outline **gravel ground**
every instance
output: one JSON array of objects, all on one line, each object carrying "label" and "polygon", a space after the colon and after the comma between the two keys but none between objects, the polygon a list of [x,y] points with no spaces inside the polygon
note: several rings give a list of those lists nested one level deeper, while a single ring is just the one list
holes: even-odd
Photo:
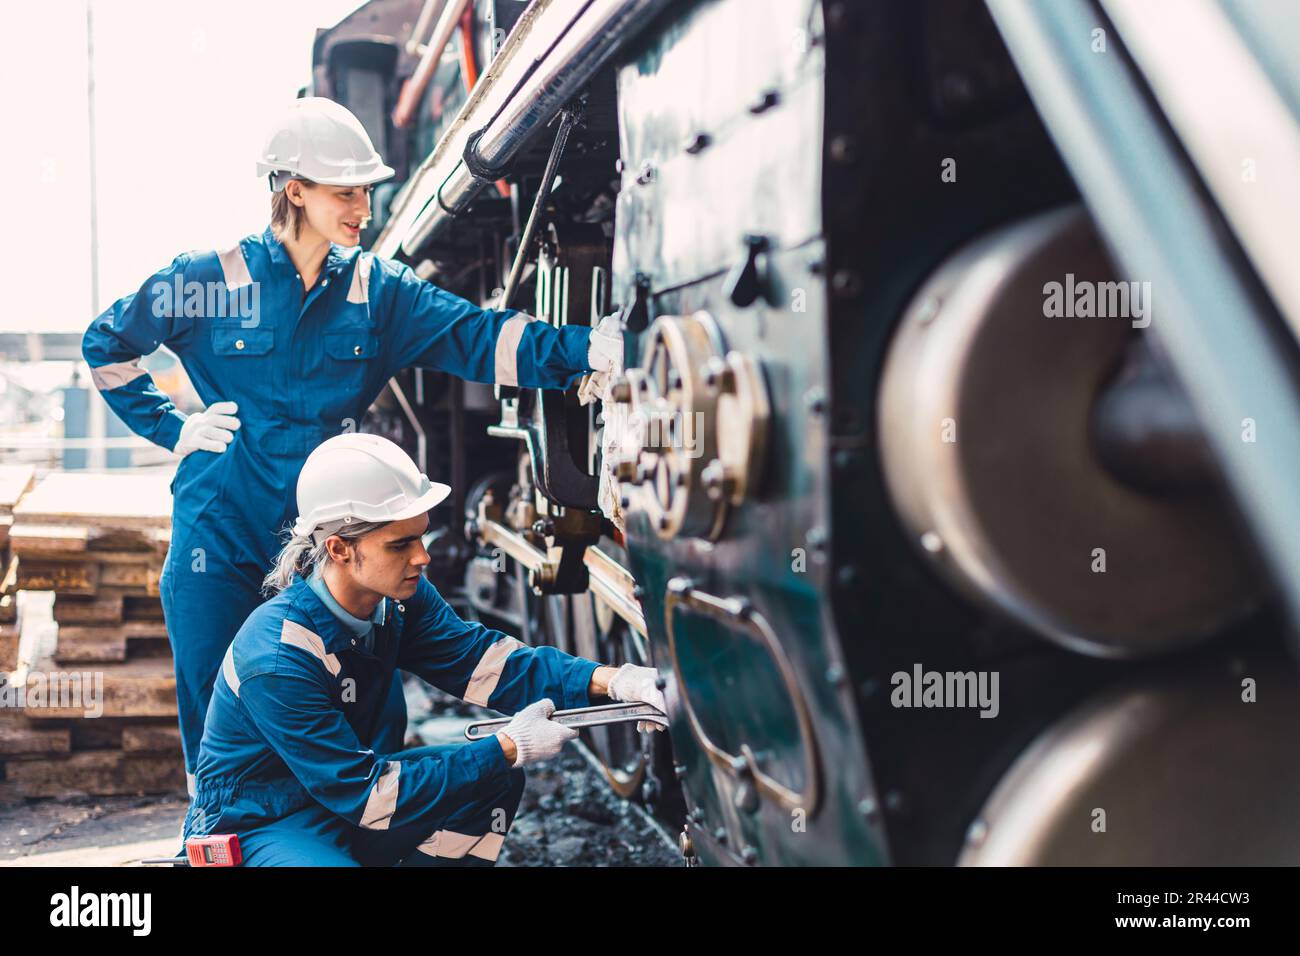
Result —
[{"label": "gravel ground", "polygon": [[[557,758],[527,767],[527,782],[521,804],[498,861],[498,866],[682,866],[680,853],[638,809],[612,792],[600,772],[570,743]],[[463,733],[466,722],[500,716],[461,702],[431,689],[407,683],[407,703],[415,733],[424,745],[466,742]]]},{"label": "gravel ground", "polygon": [[570,744],[557,758],[530,767],[522,803],[498,861],[499,866],[682,866],[681,854],[664,840],[660,831],[626,801],[615,796],[588,761]]}]

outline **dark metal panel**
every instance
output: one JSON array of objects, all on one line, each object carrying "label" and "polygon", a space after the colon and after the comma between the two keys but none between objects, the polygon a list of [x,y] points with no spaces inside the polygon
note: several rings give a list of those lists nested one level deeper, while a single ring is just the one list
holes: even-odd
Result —
[{"label": "dark metal panel", "polygon": [[675,22],[666,36],[620,71],[618,97],[622,181],[618,199],[614,258],[615,298],[627,302],[636,271],[652,276],[654,289],[670,288],[730,269],[746,255],[745,236],[762,235],[772,249],[793,248],[821,234],[820,208],[809,199],[819,192],[824,63],[822,46],[812,42],[817,1],[749,0],[746,4],[710,3],[699,5]]}]

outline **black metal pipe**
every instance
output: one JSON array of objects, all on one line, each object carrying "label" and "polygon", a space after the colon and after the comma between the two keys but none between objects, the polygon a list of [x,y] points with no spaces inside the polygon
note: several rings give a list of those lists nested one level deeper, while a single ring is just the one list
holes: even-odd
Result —
[{"label": "black metal pipe", "polygon": [[525,226],[499,306],[500,310],[508,309],[517,288],[542,209],[551,190],[560,159],[563,153],[572,128],[576,123],[581,108],[566,108],[562,113],[560,123],[529,217]]}]

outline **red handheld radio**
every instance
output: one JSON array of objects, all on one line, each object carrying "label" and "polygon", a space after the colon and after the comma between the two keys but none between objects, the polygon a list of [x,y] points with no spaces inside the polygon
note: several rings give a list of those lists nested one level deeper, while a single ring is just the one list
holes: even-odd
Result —
[{"label": "red handheld radio", "polygon": [[242,854],[237,834],[212,834],[191,837],[185,841],[185,857],[174,857],[142,860],[142,864],[166,864],[176,866],[203,867],[229,867],[239,865],[242,861]]},{"label": "red handheld radio", "polygon": [[184,844],[190,867],[220,867],[240,865],[242,857],[238,836],[233,833],[190,837]]}]

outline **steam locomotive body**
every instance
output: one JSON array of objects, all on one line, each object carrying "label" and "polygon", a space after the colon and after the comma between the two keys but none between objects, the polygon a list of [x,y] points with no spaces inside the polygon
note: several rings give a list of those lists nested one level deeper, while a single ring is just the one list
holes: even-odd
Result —
[{"label": "steam locomotive body", "polygon": [[1292,647],[1300,592],[1300,285],[1281,251],[1300,211],[1289,159],[1300,156],[1300,39],[1280,4],[1101,0],[864,2],[791,0],[374,0],[316,39],[311,94],[336,98],[360,117],[399,179],[377,190],[365,245],[482,306],[519,308],[558,326],[620,313],[627,329],[625,369],[602,404],[580,405],[575,394],[467,384],[415,369],[393,379],[366,426],[402,442],[456,497],[431,545],[438,585],[465,610],[523,637],[606,660],[652,662],[666,675],[671,733],[641,736],[629,724],[585,731],[614,788],[675,823],[687,861],[714,864],[1196,864],[1300,862],[1300,759],[1291,743],[1300,712]]}]

